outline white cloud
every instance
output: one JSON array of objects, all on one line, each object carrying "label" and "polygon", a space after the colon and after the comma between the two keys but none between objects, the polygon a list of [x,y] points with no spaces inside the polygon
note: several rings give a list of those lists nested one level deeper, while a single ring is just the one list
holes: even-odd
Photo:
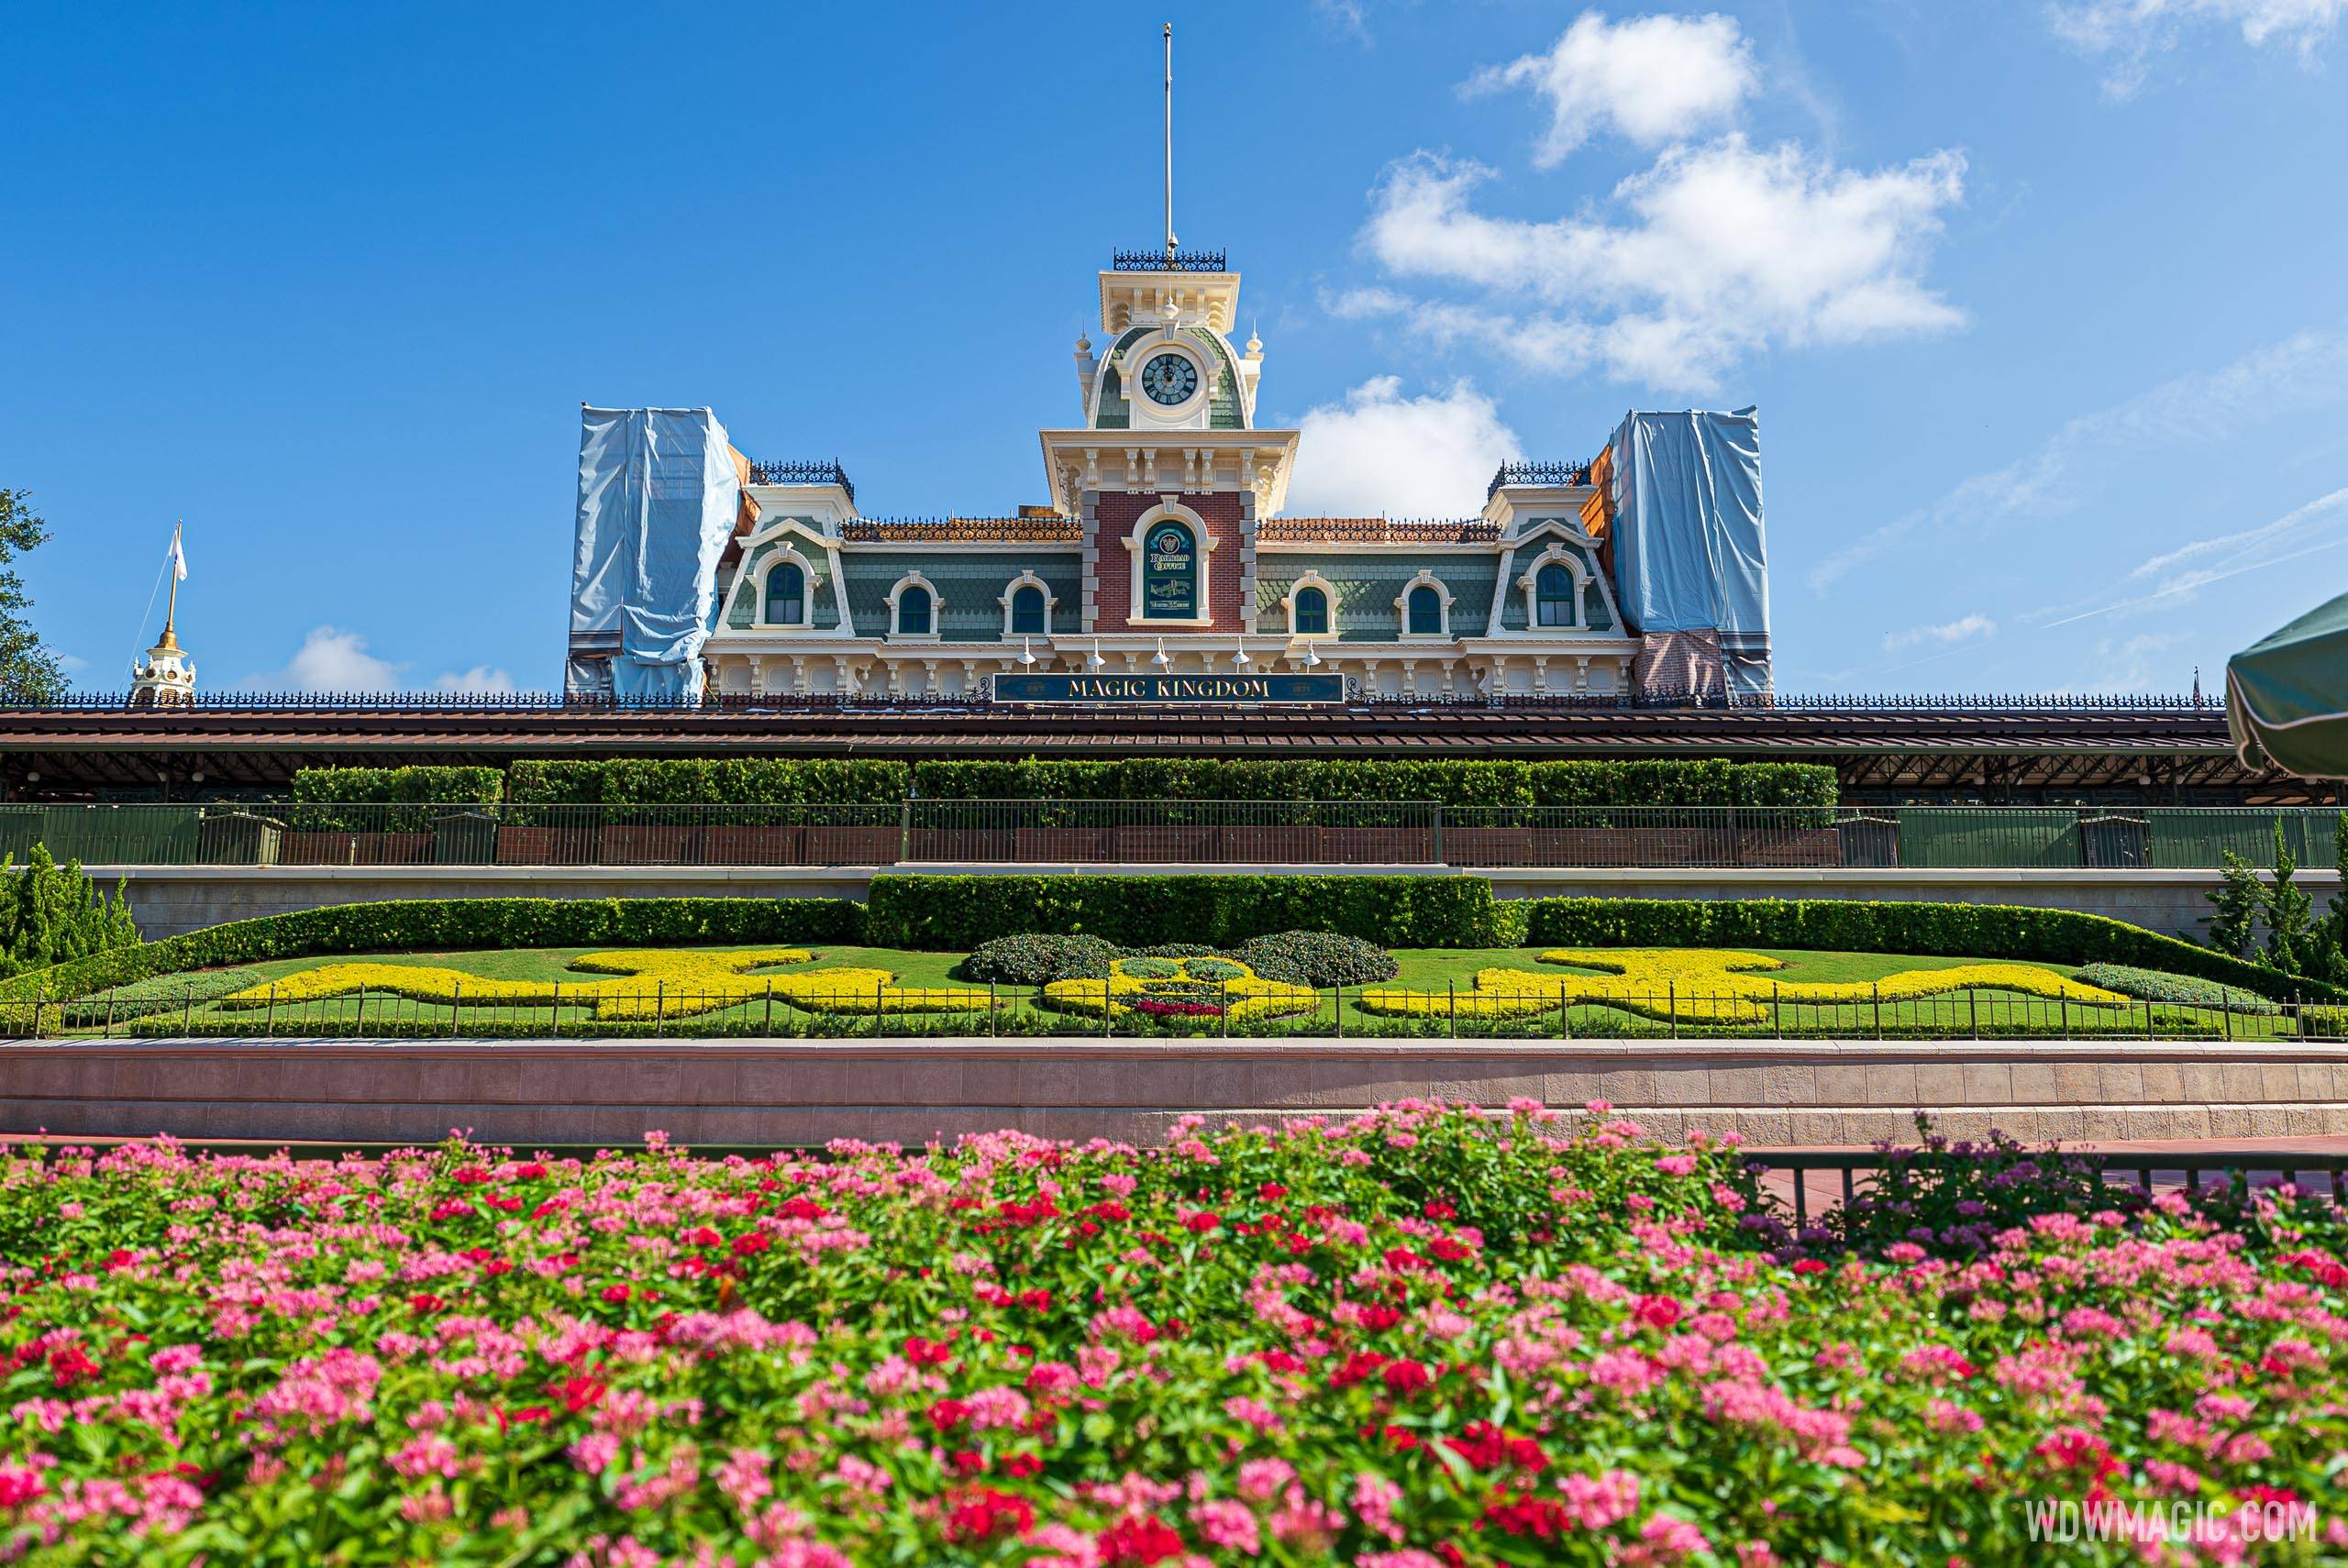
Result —
[{"label": "white cloud", "polygon": [[1593,358],[1597,334],[1589,325],[1545,313],[1519,316],[1454,302],[1417,300],[1383,287],[1356,288],[1324,300],[1324,307],[1337,319],[1357,320],[1388,316],[1401,322],[1409,332],[1447,348],[1466,344],[1502,357],[1530,372],[1567,375],[1587,367]]},{"label": "white cloud", "polygon": [[1313,13],[1366,46],[1370,42],[1364,0],[1312,0]]},{"label": "white cloud", "polygon": [[1882,649],[1888,654],[1922,645],[1949,646],[1994,636],[1998,626],[1993,619],[1975,612],[1950,623],[1918,625],[1900,632],[1887,634],[1882,640]]},{"label": "white cloud", "polygon": [[[1629,222],[1568,217],[1545,222],[1490,216],[1473,210],[1469,195],[1493,171],[1422,151],[1390,167],[1375,193],[1364,244],[1390,274],[1479,287],[1497,300],[1534,299],[1563,311],[1529,315],[1510,307],[1465,307],[1464,335],[1503,344],[1518,337],[1545,347],[1514,354],[1521,363],[1574,348],[1570,370],[1593,360],[1617,378],[1674,390],[1710,392],[1739,357],[1779,344],[1843,343],[1951,329],[1964,317],[1921,281],[1926,252],[1945,208],[1961,201],[1966,160],[1951,150],[1868,173],[1840,168],[1790,143],[1759,150],[1735,134],[1701,147],[1676,146],[1611,193]],[[1410,316],[1422,331],[1443,316]]]},{"label": "white cloud", "polygon": [[1470,94],[1528,86],[1548,100],[1552,121],[1534,154],[1536,167],[1553,167],[1591,137],[1611,130],[1644,147],[1676,141],[1730,119],[1756,84],[1752,52],[1734,18],[1715,14],[1698,17],[1645,16],[1612,24],[1592,10],[1580,15],[1546,53],[1526,55],[1506,65],[1485,68],[1467,86]]},{"label": "white cloud", "polygon": [[2246,43],[2255,49],[2272,44],[2289,48],[2312,65],[2319,49],[2348,14],[2348,0],[2067,0],[2049,6],[2048,22],[2057,36],[2104,64],[2103,88],[2109,96],[2126,99],[2143,86],[2154,57],[2176,48],[2185,31],[2197,25],[2233,26]]},{"label": "white cloud", "polygon": [[504,668],[477,665],[462,672],[443,673],[433,680],[433,690],[482,695],[508,694],[519,690],[510,673]]},{"label": "white cloud", "polygon": [[[2108,614],[2123,614],[2156,605],[2165,612],[2191,602],[2204,587],[2221,580],[2348,545],[2348,487],[2323,495],[2265,525],[2187,544],[2148,558],[2129,571],[2122,580],[2122,597],[2066,606],[2043,624],[2051,628]],[[2148,592],[2131,591],[2154,580],[2161,584]]]},{"label": "white cloud", "polygon": [[386,691],[397,689],[406,666],[381,659],[366,651],[366,640],[360,633],[322,625],[313,628],[282,670],[253,675],[239,684],[244,688],[309,692]]},{"label": "white cloud", "polygon": [[1490,478],[1503,460],[1521,455],[1521,447],[1491,400],[1462,381],[1441,394],[1405,398],[1396,376],[1374,378],[1349,391],[1343,403],[1314,406],[1301,420],[1300,456],[1286,508],[1291,515],[1462,516],[1477,511]]},{"label": "white cloud", "polygon": [[2097,665],[2081,686],[2059,688],[2064,692],[2079,691],[2127,692],[2150,690],[2182,691],[2188,681],[2178,678],[2155,657],[2180,640],[2178,633],[2141,635],[2124,639],[2099,639],[2089,654]]},{"label": "white cloud", "polygon": [[2004,466],[1965,479],[1937,500],[1881,525],[1822,561],[1808,576],[1812,590],[1822,591],[1862,564],[1893,554],[1914,536],[2023,516],[2044,516],[2066,511],[2095,491],[2104,472],[2139,467],[2147,455],[2204,450],[2267,419],[2348,402],[2348,332],[2305,332],[2254,351],[2213,371],[2183,375],[2108,408],[2073,418],[2031,452]]}]

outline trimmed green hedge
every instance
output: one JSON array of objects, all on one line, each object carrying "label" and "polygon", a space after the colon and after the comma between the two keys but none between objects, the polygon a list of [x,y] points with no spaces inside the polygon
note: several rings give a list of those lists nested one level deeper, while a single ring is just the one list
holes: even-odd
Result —
[{"label": "trimmed green hedge", "polygon": [[924,761],[914,769],[914,785],[924,799],[1159,800],[1385,801],[1434,801],[1449,806],[1592,805],[1832,807],[1838,798],[1834,769],[1818,765],[1718,761],[1568,761],[1152,758],[1103,761],[1048,759]]},{"label": "trimmed green hedge", "polygon": [[847,900],[680,899],[579,900],[504,899],[398,900],[331,906],[221,924],[144,945],[115,950],[0,981],[0,999],[74,997],[156,975],[293,957],[368,952],[627,944],[642,946],[861,942],[865,922],[863,907]]},{"label": "trimmed green hedge", "polygon": [[292,800],[303,803],[429,803],[493,804],[504,798],[504,778],[499,769],[486,767],[414,766],[393,768],[353,767],[296,769],[292,781]]},{"label": "trimmed green hedge", "polygon": [[1951,902],[1877,902],[1856,900],[1661,900],[1560,898],[1528,901],[1527,941],[1537,945],[1807,949],[2021,960],[2076,965],[2102,962],[2160,969],[2238,986],[2274,998],[2325,999],[2337,991],[2107,917],[2060,910]]},{"label": "trimmed green hedge", "polygon": [[907,795],[912,769],[903,762],[871,759],[728,758],[622,759],[515,762],[508,780],[509,799],[517,803],[589,805],[713,804],[743,805],[817,805],[895,804]]},{"label": "trimmed green hedge", "polygon": [[1489,881],[1474,877],[1366,876],[953,876],[883,875],[873,878],[868,898],[867,941],[874,945],[928,950],[966,950],[997,938],[1033,933],[1095,935],[1131,948],[1180,941],[1226,948],[1260,935],[1298,929],[1331,930],[1390,947],[1513,946],[1523,940],[1522,906],[1494,900]]}]

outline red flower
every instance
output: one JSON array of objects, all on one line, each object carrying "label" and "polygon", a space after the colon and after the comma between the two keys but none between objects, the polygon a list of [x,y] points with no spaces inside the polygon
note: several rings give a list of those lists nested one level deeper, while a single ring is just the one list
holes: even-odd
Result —
[{"label": "red flower", "polygon": [[1550,1499],[1522,1496],[1508,1501],[1489,1506],[1479,1520],[1512,1536],[1530,1536],[1545,1540],[1563,1536],[1572,1528],[1570,1518],[1561,1505]]},{"label": "red flower", "polygon": [[704,1247],[722,1244],[724,1238],[716,1230],[706,1225],[695,1227],[684,1232],[681,1239],[688,1245]]},{"label": "red flower", "polygon": [[1456,1209],[1448,1202],[1439,1198],[1434,1198],[1427,1201],[1423,1209],[1423,1216],[1430,1220],[1446,1221],[1456,1218]]},{"label": "red flower", "polygon": [[544,1179],[549,1175],[548,1166],[537,1162],[530,1162],[518,1166],[513,1171],[512,1179],[518,1181],[532,1181]]},{"label": "red flower", "polygon": [[1823,1262],[1813,1259],[1801,1259],[1790,1265],[1793,1273],[1803,1275],[1825,1273],[1828,1265]]},{"label": "red flower", "polygon": [[824,1218],[827,1212],[823,1207],[803,1195],[792,1197],[781,1205],[775,1212],[782,1218],[802,1220],[812,1220]]},{"label": "red flower", "polygon": [[600,1293],[601,1298],[607,1303],[623,1303],[629,1299],[631,1293],[631,1287],[624,1284],[615,1284],[605,1287]]},{"label": "red flower", "polygon": [[938,1365],[947,1361],[952,1353],[950,1344],[946,1342],[934,1342],[919,1336],[912,1336],[906,1341],[905,1358],[915,1365]]},{"label": "red flower", "polygon": [[952,1497],[944,1530],[948,1540],[957,1542],[984,1540],[1001,1534],[1024,1534],[1034,1524],[1033,1505],[1024,1497],[988,1487],[973,1487]]},{"label": "red flower", "polygon": [[1387,1389],[1399,1397],[1406,1397],[1411,1394],[1430,1386],[1434,1379],[1425,1366],[1414,1361],[1399,1360],[1383,1367],[1380,1376]]},{"label": "red flower", "polygon": [[474,1186],[492,1182],[494,1178],[493,1173],[484,1167],[476,1165],[464,1167],[454,1173],[451,1179],[460,1185]]},{"label": "red flower", "polygon": [[1668,1330],[1681,1319],[1684,1310],[1679,1301],[1673,1297],[1662,1296],[1644,1296],[1639,1298],[1632,1315],[1640,1322],[1658,1329]]},{"label": "red flower", "polygon": [[934,1429],[941,1432],[953,1430],[968,1420],[972,1412],[969,1405],[958,1399],[947,1398],[934,1403],[925,1413]]},{"label": "red flower", "polygon": [[69,1343],[53,1347],[48,1355],[48,1364],[51,1371],[54,1386],[61,1389],[71,1387],[77,1382],[96,1378],[102,1369],[78,1345]]},{"label": "red flower", "polygon": [[1184,1214],[1180,1220],[1183,1228],[1195,1233],[1203,1234],[1216,1230],[1222,1223],[1221,1217],[1211,1211],[1201,1210]]},{"label": "red flower", "polygon": [[1182,1554],[1184,1548],[1179,1533],[1154,1516],[1136,1516],[1119,1520],[1099,1535],[1094,1543],[1104,1565],[1149,1564]]},{"label": "red flower", "polygon": [[999,1467],[1005,1475],[1015,1478],[1026,1478],[1039,1474],[1043,1468],[1043,1462],[1040,1456],[1033,1453],[1014,1453],[1004,1458]]},{"label": "red flower", "polygon": [[1334,1388],[1342,1388],[1364,1382],[1379,1372],[1390,1359],[1376,1352],[1357,1352],[1350,1354],[1330,1375],[1329,1384]]},{"label": "red flower", "polygon": [[1382,1305],[1371,1305],[1361,1308],[1358,1316],[1359,1326],[1365,1331],[1370,1332],[1380,1332],[1392,1328],[1401,1320],[1402,1314],[1399,1309]]},{"label": "red flower", "polygon": [[1455,1238],[1442,1237],[1435,1240],[1428,1249],[1436,1258],[1448,1262],[1461,1261],[1474,1256],[1474,1249]]},{"label": "red flower", "polygon": [[731,1244],[731,1249],[735,1255],[744,1257],[754,1255],[767,1252],[771,1247],[771,1239],[762,1232],[749,1231],[735,1238]]},{"label": "red flower", "polygon": [[1261,1185],[1258,1189],[1258,1198],[1264,1202],[1276,1202],[1287,1196],[1289,1191],[1286,1187],[1277,1183],[1268,1182]]}]

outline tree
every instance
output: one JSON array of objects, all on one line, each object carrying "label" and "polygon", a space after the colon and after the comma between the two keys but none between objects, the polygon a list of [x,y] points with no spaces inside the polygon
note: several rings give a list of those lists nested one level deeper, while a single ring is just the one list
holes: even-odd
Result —
[{"label": "tree", "polygon": [[17,574],[8,569],[10,561],[46,541],[49,536],[45,522],[28,507],[28,492],[0,489],[0,703],[37,703],[56,701],[67,689],[66,676],[54,656],[43,647],[27,619],[31,604]]},{"label": "tree", "polygon": [[17,867],[12,856],[0,856],[0,977],[65,962],[119,947],[138,945],[140,938],[119,885],[111,900],[84,872],[77,860],[59,867],[44,845],[36,843],[24,867]]},{"label": "tree", "polygon": [[2278,817],[2274,823],[2275,879],[2266,895],[2267,960],[2272,966],[2285,974],[2298,975],[2308,973],[2307,961],[2313,955],[2312,900],[2306,890],[2294,883],[2298,864],[2288,846],[2283,823]]},{"label": "tree", "polygon": [[2335,866],[2341,875],[2341,888],[2328,901],[2329,913],[2316,923],[2314,939],[2319,952],[2309,966],[2310,973],[2335,985],[2348,985],[2348,811],[2338,814],[2335,825]]},{"label": "tree", "polygon": [[2213,906],[2213,914],[2206,919],[2210,946],[2236,958],[2251,958],[2255,924],[2266,905],[2266,892],[2254,867],[2235,851],[2221,852],[2221,887],[2204,896]]}]

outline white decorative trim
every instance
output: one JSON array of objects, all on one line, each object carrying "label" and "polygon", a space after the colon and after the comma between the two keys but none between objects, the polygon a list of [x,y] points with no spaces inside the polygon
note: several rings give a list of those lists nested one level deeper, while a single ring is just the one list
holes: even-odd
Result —
[{"label": "white decorative trim", "polygon": [[[1303,640],[1335,639],[1338,634],[1337,606],[1338,599],[1334,586],[1316,570],[1309,569],[1293,580],[1280,602],[1285,615],[1288,635],[1291,641]],[[1296,630],[1295,599],[1298,593],[1307,588],[1317,589],[1323,595],[1326,629],[1318,633],[1306,633]]]},{"label": "white decorative trim", "polygon": [[[814,598],[823,580],[812,562],[793,544],[786,543],[761,564],[753,583],[752,629],[766,630],[784,629],[801,631],[813,630]],[[795,622],[772,621],[767,618],[769,580],[776,569],[785,564],[794,565],[801,572],[803,582],[801,619]]]},{"label": "white decorative trim", "polygon": [[[1158,628],[1205,628],[1213,626],[1211,587],[1212,553],[1219,544],[1201,516],[1178,502],[1172,493],[1160,495],[1160,504],[1143,513],[1122,539],[1131,559],[1127,625]],[[1202,613],[1195,617],[1178,619],[1143,616],[1142,606],[1144,537],[1157,522],[1171,519],[1190,529],[1197,552],[1198,604]]]},{"label": "white decorative trim", "polygon": [[[1398,613],[1397,640],[1424,642],[1449,638],[1452,635],[1449,622],[1451,610],[1456,596],[1445,582],[1423,566],[1403,587],[1394,602]],[[1439,613],[1439,630],[1434,633],[1414,633],[1410,628],[1409,601],[1422,588],[1433,590],[1438,595]]]},{"label": "white decorative trim", "polygon": [[[1023,569],[1018,577],[1008,583],[999,600],[1002,612],[1002,633],[1005,638],[1024,635],[1048,637],[1051,634],[1053,618],[1058,600],[1047,583],[1028,569]],[[1028,587],[1036,588],[1045,599],[1044,631],[1033,634],[1018,634],[1013,629],[1013,602],[1020,591]]]},{"label": "white decorative trim", "polygon": [[[890,617],[889,641],[895,643],[936,643],[942,640],[940,630],[943,613],[942,598],[936,587],[918,569],[907,573],[894,583],[885,597]],[[900,600],[906,590],[917,588],[927,593],[930,602],[930,631],[925,634],[903,634],[899,629]]]},{"label": "white decorative trim", "polygon": [[[1546,632],[1589,631],[1587,600],[1591,576],[1582,558],[1580,551],[1555,542],[1516,580],[1525,600],[1526,631],[1534,635]],[[1570,627],[1540,623],[1536,585],[1541,572],[1552,564],[1565,566],[1575,580],[1574,619]]]}]

